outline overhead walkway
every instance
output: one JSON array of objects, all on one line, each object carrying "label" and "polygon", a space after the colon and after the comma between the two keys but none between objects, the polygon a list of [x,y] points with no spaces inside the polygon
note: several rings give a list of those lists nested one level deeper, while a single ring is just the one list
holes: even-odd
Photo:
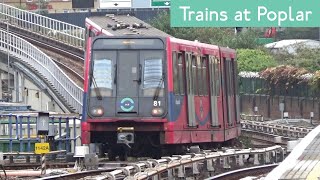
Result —
[{"label": "overhead walkway", "polygon": [[0,3],[0,15],[1,23],[5,23],[8,22],[10,26],[21,29],[22,30],[26,30],[31,33],[35,33],[45,38],[50,38],[59,42],[63,44],[79,48],[79,49],[83,49],[85,44],[85,29],[81,27],[70,24],[50,18],[34,13],[24,10],[15,7]]},{"label": "overhead walkway", "polygon": [[[3,53],[7,53],[7,48],[9,48],[10,55],[20,60],[20,63],[28,67],[32,72],[42,78],[54,94],[56,100],[68,108],[69,112],[82,112],[82,107],[83,89],[77,85],[54,63],[50,57],[34,46],[26,41],[12,34],[7,35],[7,31],[0,30],[0,49]],[[73,50],[78,49],[80,53],[83,51],[84,43],[85,29],[80,27],[53,19],[34,13],[16,8],[15,7],[0,3],[0,24],[2,27],[9,25],[11,30],[24,32],[26,34],[32,33],[37,35],[37,38],[42,39],[53,40],[59,47],[71,47]]]},{"label": "overhead walkway", "polygon": [[54,91],[56,96],[58,97],[57,101],[65,105],[69,106],[70,112],[81,112],[82,106],[83,89],[74,83],[57,65],[53,62],[51,58],[34,46],[28,42],[10,33],[7,36],[7,32],[0,30],[0,50],[6,53],[9,48],[10,55],[20,60],[21,63],[28,67],[34,72],[35,72],[44,79],[46,80],[48,88]]}]

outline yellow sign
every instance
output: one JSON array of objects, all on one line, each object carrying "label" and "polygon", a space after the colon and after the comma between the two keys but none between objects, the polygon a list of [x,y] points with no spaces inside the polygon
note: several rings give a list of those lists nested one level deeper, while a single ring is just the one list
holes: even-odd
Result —
[{"label": "yellow sign", "polygon": [[50,152],[50,150],[49,143],[35,143],[35,154],[45,154]]}]

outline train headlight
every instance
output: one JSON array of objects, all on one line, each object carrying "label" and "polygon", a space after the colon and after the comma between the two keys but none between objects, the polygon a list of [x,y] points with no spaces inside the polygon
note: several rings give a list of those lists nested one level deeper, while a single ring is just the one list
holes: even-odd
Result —
[{"label": "train headlight", "polygon": [[159,116],[163,115],[164,111],[163,108],[153,108],[151,113],[153,117],[154,116]]},{"label": "train headlight", "polygon": [[91,115],[96,116],[103,116],[104,112],[104,111],[103,107],[99,106],[100,107],[94,107],[90,110],[91,114]]}]

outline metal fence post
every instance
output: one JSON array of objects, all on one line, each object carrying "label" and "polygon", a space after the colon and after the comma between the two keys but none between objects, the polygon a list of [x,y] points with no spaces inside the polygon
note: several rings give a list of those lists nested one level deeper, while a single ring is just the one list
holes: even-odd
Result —
[{"label": "metal fence post", "polygon": [[61,145],[62,141],[61,143],[62,139],[61,133],[62,135],[61,129],[62,131],[61,125],[61,121],[62,117],[59,117],[59,150],[61,150],[62,143]]},{"label": "metal fence post", "polygon": [[17,116],[17,119],[19,119],[20,128],[19,131],[19,138],[18,136],[20,143],[20,152],[23,152],[23,148],[24,150],[23,145],[23,141],[22,128],[23,128],[22,125],[23,116]]},{"label": "metal fence post", "polygon": [[69,153],[70,151],[70,136],[69,121],[69,117],[67,117],[66,120],[66,140],[65,138],[66,142],[65,140],[66,144],[66,152]]},{"label": "metal fence post", "polygon": [[10,144],[9,147],[9,151],[12,152],[12,148],[13,144],[12,139],[12,115],[10,112],[9,117],[9,128],[8,126],[9,130],[9,135],[10,141],[9,139],[10,143],[9,141]]},{"label": "metal fence post", "polygon": [[73,152],[75,152],[76,144],[76,139],[77,141],[76,134],[76,117],[74,117],[73,120],[73,130],[74,138],[73,139],[74,143],[73,147],[74,145],[73,149]]},{"label": "metal fence post", "polygon": [[31,144],[30,133],[31,135],[30,129],[31,131],[30,126],[30,114],[27,118],[27,129],[28,133],[27,131],[28,141],[27,139],[28,143],[27,150],[29,153],[31,150]]}]

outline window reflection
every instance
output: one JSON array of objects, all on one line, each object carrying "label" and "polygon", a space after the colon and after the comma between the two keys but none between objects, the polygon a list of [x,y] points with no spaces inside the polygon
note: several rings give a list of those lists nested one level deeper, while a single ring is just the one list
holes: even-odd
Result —
[{"label": "window reflection", "polygon": [[160,85],[161,88],[165,87],[162,79],[162,59],[149,59],[144,61],[144,75],[143,88],[145,89],[152,88],[156,88]]},{"label": "window reflection", "polygon": [[105,88],[112,89],[112,61],[108,59],[97,59],[99,60],[94,60],[93,75],[94,79],[96,83],[97,87],[101,88]]}]

